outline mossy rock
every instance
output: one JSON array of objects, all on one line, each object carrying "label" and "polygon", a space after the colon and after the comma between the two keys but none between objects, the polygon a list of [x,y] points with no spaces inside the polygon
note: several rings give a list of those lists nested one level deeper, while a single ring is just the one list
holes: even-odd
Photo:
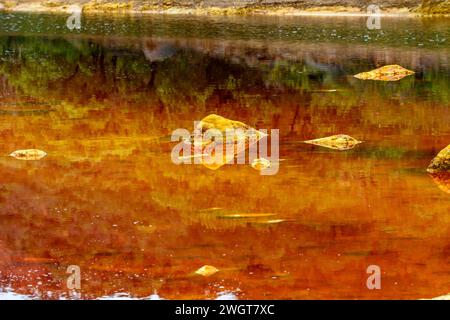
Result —
[{"label": "mossy rock", "polygon": [[428,168],[427,167],[427,171],[431,173],[442,172],[450,172],[450,145],[447,146],[447,147],[440,151],[436,157],[432,160]]}]

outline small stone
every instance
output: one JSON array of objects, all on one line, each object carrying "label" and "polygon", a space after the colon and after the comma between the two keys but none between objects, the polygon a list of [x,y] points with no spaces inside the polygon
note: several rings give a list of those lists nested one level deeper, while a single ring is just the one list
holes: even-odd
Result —
[{"label": "small stone", "polygon": [[218,272],[219,270],[213,266],[207,265],[206,265],[195,271],[196,274],[201,275],[207,277],[212,275]]},{"label": "small stone", "polygon": [[338,134],[340,135],[335,135],[323,138],[311,140],[304,141],[304,143],[316,145],[332,149],[339,150],[348,150],[353,148],[359,144],[363,141],[359,141],[352,137],[344,134]]},{"label": "small stone", "polygon": [[388,65],[366,72],[364,72],[354,75],[354,77],[363,80],[368,80],[389,81],[397,81],[407,76],[414,74],[414,71],[409,70],[398,65]]},{"label": "small stone", "polygon": [[271,166],[271,162],[268,160],[264,158],[257,158],[259,159],[254,159],[251,164],[252,168],[253,168],[259,171],[269,168]]},{"label": "small stone", "polygon": [[36,149],[27,149],[25,150],[18,150],[11,153],[10,156],[20,160],[25,160],[29,161],[32,160],[39,160],[45,157],[47,154],[46,152]]}]

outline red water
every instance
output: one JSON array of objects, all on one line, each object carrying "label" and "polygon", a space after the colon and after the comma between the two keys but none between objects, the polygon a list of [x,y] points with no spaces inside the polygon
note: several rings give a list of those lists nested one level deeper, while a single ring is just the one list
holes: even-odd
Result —
[{"label": "red water", "polygon": [[[156,293],[164,299],[212,299],[224,292],[233,293],[238,299],[391,299],[429,298],[450,293],[450,199],[448,180],[431,177],[425,170],[432,158],[450,142],[450,110],[447,101],[436,98],[428,80],[419,75],[390,84],[354,83],[350,73],[337,75],[338,83],[311,76],[311,88],[294,89],[285,84],[265,85],[259,78],[263,68],[229,64],[234,76],[253,73],[254,83],[226,89],[217,84],[218,74],[203,65],[218,66],[205,55],[170,60],[180,72],[179,81],[156,90],[139,87],[132,92],[127,86],[140,80],[116,76],[96,70],[90,80],[83,82],[83,75],[77,74],[64,83],[56,82],[33,95],[23,79],[11,73],[3,82],[0,121],[0,218],[0,285],[3,291],[10,291],[30,297],[50,299],[75,295],[66,286],[68,265],[78,265],[81,269],[81,287],[75,297],[93,298],[122,293],[141,298]],[[193,122],[212,113],[243,122],[257,128],[280,129],[280,169],[277,175],[263,176],[248,165],[225,165],[216,171],[200,165],[174,165],[169,155],[173,146],[166,137],[177,128],[193,129]],[[441,54],[413,50],[407,54],[388,48],[376,57],[346,47],[336,47],[342,54],[334,58],[316,50],[308,51],[316,60],[333,59],[328,63],[345,65],[346,59],[366,59],[369,65],[383,64],[393,57],[403,57],[402,63],[411,68],[430,58],[437,67],[434,80],[446,79]],[[300,141],[343,133],[365,142],[348,151],[339,151],[304,144]],[[21,161],[8,156],[13,150],[37,148],[49,154],[39,161]],[[369,290],[366,284],[370,264],[381,267],[381,290]],[[202,265],[213,265],[220,271],[208,278],[193,273]],[[271,217],[224,219],[225,214],[268,213]],[[169,71],[156,75],[152,87],[162,83],[171,76]],[[204,76],[189,80],[187,74],[196,72]],[[196,98],[211,88],[206,100]],[[169,91],[166,95],[156,95],[162,88]],[[103,48],[105,56],[115,54]],[[152,68],[162,68],[163,61]],[[189,89],[198,93],[189,96]]]}]

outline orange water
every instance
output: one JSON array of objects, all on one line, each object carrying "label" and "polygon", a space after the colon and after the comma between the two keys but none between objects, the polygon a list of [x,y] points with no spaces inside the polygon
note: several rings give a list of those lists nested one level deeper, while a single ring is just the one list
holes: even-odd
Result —
[{"label": "orange water", "polygon": [[[116,39],[111,37],[51,40],[34,36],[35,41],[47,41],[47,49],[36,49],[29,38],[3,37],[12,52],[22,49],[22,56],[1,62],[0,121],[0,289],[29,297],[51,299],[62,297],[94,298],[122,293],[141,298],[156,293],[164,299],[212,299],[227,291],[240,299],[411,299],[436,297],[450,292],[450,200],[448,180],[431,177],[425,170],[436,153],[450,143],[449,73],[448,48],[398,48],[382,45],[279,42],[202,39]],[[278,174],[264,177],[248,165],[226,165],[215,171],[200,165],[176,165],[171,162],[169,134],[177,128],[193,129],[193,122],[213,113],[260,128],[280,130],[280,168]],[[388,63],[398,63],[418,72],[414,76],[392,83],[361,82],[351,77],[355,70],[364,71]],[[348,151],[338,151],[300,143],[305,140],[343,133],[365,142]],[[40,161],[21,161],[7,156],[16,149],[38,148],[49,154]],[[81,288],[76,294],[66,287],[68,265],[81,267]],[[368,265],[381,266],[381,290],[369,290],[366,286]],[[78,48],[82,46],[97,48],[74,58],[63,64],[56,48]],[[221,271],[207,278],[193,273],[203,265],[213,265]],[[175,48],[175,54],[145,57],[144,49]],[[224,214],[267,213],[269,217],[225,219]],[[45,72],[62,72],[63,78],[47,79]],[[132,69],[132,61],[141,61],[141,67]],[[308,81],[294,75],[302,72]],[[330,67],[320,71],[318,64]],[[34,51],[37,61],[30,60]]]}]

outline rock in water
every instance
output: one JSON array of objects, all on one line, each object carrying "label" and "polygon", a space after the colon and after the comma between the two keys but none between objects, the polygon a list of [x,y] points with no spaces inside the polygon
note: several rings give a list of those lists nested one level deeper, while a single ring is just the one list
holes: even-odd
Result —
[{"label": "rock in water", "polygon": [[225,139],[227,130],[235,130],[234,142],[240,141],[242,139],[248,139],[253,138],[259,140],[268,135],[264,133],[253,128],[242,122],[228,119],[221,116],[215,114],[211,114],[202,119],[197,125],[197,129],[201,129],[202,134],[211,129],[217,130],[221,132]]},{"label": "rock in water", "polygon": [[433,159],[427,169],[427,171],[431,173],[442,172],[450,172],[450,145],[448,145],[448,146],[439,152],[437,156]]},{"label": "rock in water", "polygon": [[219,270],[213,266],[207,265],[206,265],[195,271],[196,274],[204,276],[210,276],[218,272]]},{"label": "rock in water", "polygon": [[414,74],[414,71],[409,70],[402,67],[398,65],[387,65],[382,67],[366,72],[359,73],[354,76],[355,77],[362,80],[369,80],[390,81],[397,81],[407,76]]},{"label": "rock in water", "polygon": [[264,158],[257,158],[259,159],[254,159],[251,164],[252,167],[256,170],[260,171],[270,167],[271,166],[271,162],[268,160]]},{"label": "rock in water", "polygon": [[323,138],[322,138],[311,140],[304,141],[304,143],[316,145],[332,149],[339,150],[348,150],[353,148],[358,144],[362,143],[362,141],[359,141],[352,137],[344,134],[338,134],[340,135],[335,135]]},{"label": "rock in water", "polygon": [[25,150],[18,150],[11,153],[10,156],[20,160],[39,160],[45,157],[47,154],[46,152],[36,149],[29,149]]},{"label": "rock in water", "polygon": [[[202,119],[198,124],[196,128],[201,134],[201,141],[198,145],[202,148],[195,148],[195,139],[199,139],[194,136],[194,144],[192,145],[193,157],[201,157],[203,165],[211,170],[215,170],[232,161],[236,155],[248,149],[250,145],[251,145],[268,135],[265,133],[255,129],[242,122],[228,119],[215,114],[211,114]],[[206,132],[212,129],[217,130],[222,134],[222,138],[213,137],[214,139],[206,136]],[[223,157],[215,157],[214,150],[215,145],[223,149]],[[226,154],[226,144],[234,144],[234,154]],[[240,149],[237,145],[241,144]],[[208,150],[213,152],[208,153]]]},{"label": "rock in water", "polygon": [[222,132],[224,132],[228,129],[242,129],[246,130],[250,128],[249,126],[242,122],[238,121],[231,120],[221,116],[214,114],[210,114],[204,118],[199,122],[198,127],[201,127],[203,131],[205,131],[209,129],[216,129]]}]

